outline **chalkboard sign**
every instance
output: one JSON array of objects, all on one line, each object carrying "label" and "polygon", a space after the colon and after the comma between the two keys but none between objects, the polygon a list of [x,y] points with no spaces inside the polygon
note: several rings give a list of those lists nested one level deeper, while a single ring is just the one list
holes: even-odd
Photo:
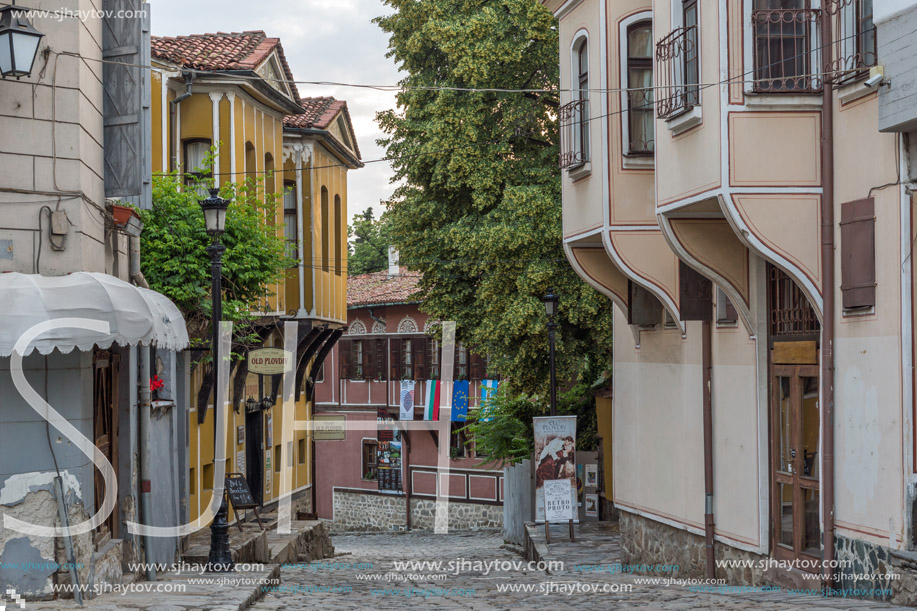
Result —
[{"label": "chalkboard sign", "polygon": [[230,502],[235,509],[247,509],[257,507],[257,504],[253,498],[246,480],[241,474],[237,474],[231,473],[226,475],[226,487]]},{"label": "chalkboard sign", "polygon": [[[264,529],[257,510],[258,504],[254,499],[244,475],[240,473],[227,473],[225,480],[225,486],[228,497],[233,509],[237,512],[241,509],[254,509],[255,515],[261,528]],[[237,524],[241,532],[241,520],[237,515]]]}]

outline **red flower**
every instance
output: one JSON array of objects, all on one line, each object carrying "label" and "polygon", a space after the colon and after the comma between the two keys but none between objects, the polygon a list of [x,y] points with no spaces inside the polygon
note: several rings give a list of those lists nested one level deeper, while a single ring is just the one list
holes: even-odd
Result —
[{"label": "red flower", "polygon": [[158,377],[158,375],[154,375],[150,381],[150,387],[151,391],[157,391],[163,388],[165,384],[163,380]]}]

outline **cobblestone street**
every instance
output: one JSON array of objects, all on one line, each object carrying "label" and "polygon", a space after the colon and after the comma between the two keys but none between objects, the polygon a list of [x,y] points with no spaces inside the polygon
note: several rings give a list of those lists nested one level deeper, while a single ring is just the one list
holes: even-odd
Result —
[{"label": "cobblestone street", "polygon": [[[671,610],[708,609],[893,609],[898,607],[872,602],[810,596],[792,596],[784,592],[752,592],[721,594],[691,592],[687,587],[636,583],[641,578],[608,572],[575,570],[577,566],[615,562],[607,556],[616,554],[615,546],[603,545],[601,553],[586,541],[573,545],[560,542],[551,545],[550,560],[563,559],[565,566],[548,574],[542,570],[527,570],[527,564],[519,554],[504,547],[500,533],[478,532],[442,535],[426,533],[355,535],[336,535],[333,540],[337,555],[318,564],[283,567],[279,591],[270,592],[252,608],[261,610],[328,609],[404,608],[433,609],[660,609]],[[396,567],[395,562],[441,562],[439,570],[429,567]],[[517,568],[502,570],[504,563],[519,563]],[[484,564],[498,561],[497,568],[487,571]],[[457,570],[461,562],[468,570]]]}]

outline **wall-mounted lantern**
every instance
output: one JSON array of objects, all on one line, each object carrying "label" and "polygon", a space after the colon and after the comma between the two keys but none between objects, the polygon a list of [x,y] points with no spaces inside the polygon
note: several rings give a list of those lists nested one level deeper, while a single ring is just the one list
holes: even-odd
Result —
[{"label": "wall-mounted lantern", "polygon": [[40,40],[45,35],[34,28],[24,14],[26,9],[12,5],[0,9],[0,71],[3,77],[14,77],[19,78],[30,75],[36,58]]}]

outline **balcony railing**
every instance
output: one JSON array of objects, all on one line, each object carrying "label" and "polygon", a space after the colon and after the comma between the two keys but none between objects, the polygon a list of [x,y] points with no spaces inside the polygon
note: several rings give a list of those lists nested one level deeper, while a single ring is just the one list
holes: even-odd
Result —
[{"label": "balcony railing", "polygon": [[874,0],[826,0],[824,10],[830,15],[834,34],[833,57],[825,69],[832,74],[832,80],[835,85],[840,85],[865,75],[870,67],[877,65],[876,27],[873,21],[873,13],[872,8]]},{"label": "balcony railing", "polygon": [[817,59],[820,36],[820,11],[811,9],[770,9],[752,11],[752,21],[754,48],[754,91],[761,93],[815,93],[822,89],[822,80]]},{"label": "balcony railing", "polygon": [[583,165],[588,161],[589,143],[588,137],[589,131],[589,101],[586,96],[572,101],[560,107],[559,112],[559,124],[561,135],[561,149],[559,155],[559,168],[564,169],[573,169]]},{"label": "balcony railing", "polygon": [[817,335],[820,329],[820,324],[815,311],[802,291],[789,275],[774,266],[768,265],[770,312],[769,330],[771,337],[783,337]]},{"label": "balcony railing", "polygon": [[656,114],[659,119],[669,119],[689,110],[699,103],[698,31],[696,26],[675,29],[656,44],[655,56],[657,67],[658,83],[656,103]]}]

